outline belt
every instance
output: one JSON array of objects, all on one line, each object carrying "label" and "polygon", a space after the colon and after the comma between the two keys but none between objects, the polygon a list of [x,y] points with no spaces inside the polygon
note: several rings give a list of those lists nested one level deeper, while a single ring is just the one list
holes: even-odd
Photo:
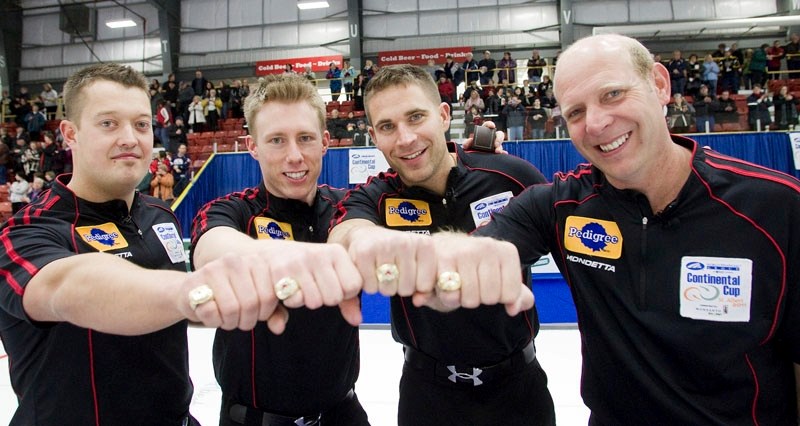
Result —
[{"label": "belt", "polygon": [[[261,426],[322,426],[323,413],[318,413],[296,417],[277,414],[266,412],[246,406],[238,404],[232,404],[229,410],[229,416],[231,420],[239,424],[245,424],[248,415],[257,417],[261,417]],[[343,402],[351,400],[356,396],[352,388],[342,400]]]},{"label": "belt", "polygon": [[443,378],[457,384],[470,384],[474,386],[479,386],[487,382],[518,373],[535,360],[536,354],[532,340],[521,350],[516,352],[501,362],[490,366],[478,367],[452,364],[447,365],[409,346],[405,346],[404,351],[406,364],[418,370],[433,372],[435,376]]}]

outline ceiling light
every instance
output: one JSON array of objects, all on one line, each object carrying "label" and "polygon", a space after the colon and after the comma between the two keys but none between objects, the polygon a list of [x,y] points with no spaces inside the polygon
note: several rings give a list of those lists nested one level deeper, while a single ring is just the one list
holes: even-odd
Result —
[{"label": "ceiling light", "polygon": [[326,1],[301,1],[297,3],[297,7],[302,10],[326,8],[329,7],[329,3]]},{"label": "ceiling light", "polygon": [[135,22],[129,19],[123,19],[125,20],[120,20],[110,21],[106,22],[106,26],[110,28],[121,28],[132,27],[137,26]]}]

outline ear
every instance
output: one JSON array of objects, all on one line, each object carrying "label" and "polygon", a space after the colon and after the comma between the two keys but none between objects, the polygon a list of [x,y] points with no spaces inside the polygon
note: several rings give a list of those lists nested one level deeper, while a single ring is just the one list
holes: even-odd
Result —
[{"label": "ear", "polygon": [[245,138],[245,143],[246,141],[247,148],[252,158],[258,160],[258,157],[257,144],[255,140],[252,135],[247,135]]},{"label": "ear", "polygon": [[662,106],[667,105],[671,100],[671,82],[668,70],[660,63],[656,63],[653,68],[652,75],[654,79],[656,96],[657,96]]},{"label": "ear", "polygon": [[367,125],[367,129],[371,139],[376,146],[377,144],[377,140],[375,132],[373,126],[369,125],[368,127]]},{"label": "ear", "polygon": [[326,130],[324,130],[322,134],[322,143],[323,147],[322,148],[322,152],[323,156],[326,153],[330,143],[330,133]]},{"label": "ear", "polygon": [[445,132],[449,129],[451,117],[450,116],[450,105],[442,101],[439,106],[440,117],[442,118],[443,124],[443,132]]},{"label": "ear", "polygon": [[77,143],[77,134],[78,130],[76,125],[74,122],[65,119],[60,122],[59,127],[61,133],[64,141],[70,148],[70,149],[75,150]]}]

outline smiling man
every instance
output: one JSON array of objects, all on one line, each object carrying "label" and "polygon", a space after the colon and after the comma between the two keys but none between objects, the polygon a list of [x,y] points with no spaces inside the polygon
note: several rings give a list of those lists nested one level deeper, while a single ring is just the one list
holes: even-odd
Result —
[{"label": "smiling man", "polygon": [[800,182],[789,176],[705,149],[692,140],[668,134],[662,108],[670,101],[670,73],[637,41],[623,36],[605,35],[582,39],[561,54],[554,85],[575,148],[592,163],[556,177],[553,184],[531,187],[474,234],[499,238],[516,245],[522,262],[531,262],[550,251],[569,284],[578,313],[583,358],[582,397],[592,412],[589,425],[700,424],[704,425],[796,425],[796,371],[800,357],[800,268],[800,231],[796,219],[800,211]]},{"label": "smiling man", "polygon": [[[301,263],[320,262],[317,272],[324,283],[358,282],[359,276],[344,250],[311,251],[287,243],[280,247],[281,257],[229,256],[207,264],[189,276],[177,219],[164,202],[134,191],[147,171],[153,147],[152,119],[146,79],[132,68],[115,64],[94,64],[68,78],[63,91],[68,118],[59,125],[65,141],[73,152],[74,174],[59,176],[52,188],[0,226],[0,337],[8,354],[12,386],[20,401],[10,425],[183,426],[197,424],[189,413],[192,389],[188,368],[186,319],[214,327],[252,329],[256,323],[266,321],[277,333],[284,329],[287,311],[279,307],[273,283]],[[301,304],[306,300],[300,294],[288,303]]]},{"label": "smiling man", "polygon": [[[406,360],[400,384],[398,425],[473,425],[506,424],[553,425],[554,412],[545,374],[536,359],[533,339],[539,327],[529,288],[522,284],[520,265],[503,261],[517,258],[506,244],[483,238],[481,247],[466,254],[449,244],[449,230],[472,231],[529,185],[546,181],[539,170],[518,157],[466,151],[443,137],[450,121],[449,105],[440,101],[437,87],[429,73],[412,65],[383,67],[369,82],[364,103],[372,126],[369,134],[392,168],[354,190],[343,201],[329,240],[347,246],[362,275],[366,292],[378,291],[391,297],[391,319],[394,338],[403,344]],[[420,297],[437,284],[434,296]],[[520,299],[530,299],[520,313]]]},{"label": "smiling man", "polygon": [[[335,426],[368,426],[367,416],[353,391],[359,368],[358,324],[360,320],[359,292],[361,288],[359,276],[342,284],[334,278],[327,280],[325,265],[332,262],[327,252],[341,250],[338,245],[310,244],[315,250],[313,261],[295,265],[291,275],[300,284],[308,308],[294,309],[283,333],[277,336],[263,322],[250,331],[218,329],[214,344],[213,360],[217,379],[222,389],[220,426],[319,424]],[[335,208],[346,192],[317,183],[330,138],[325,128],[325,107],[315,87],[304,77],[293,73],[263,78],[244,101],[244,109],[250,133],[246,143],[251,156],[258,161],[263,181],[256,187],[227,195],[211,202],[199,211],[194,221],[192,235],[192,266],[200,267],[227,255],[244,256],[261,252],[266,257],[281,258],[286,240],[325,243]],[[355,268],[349,263],[338,268]]]}]

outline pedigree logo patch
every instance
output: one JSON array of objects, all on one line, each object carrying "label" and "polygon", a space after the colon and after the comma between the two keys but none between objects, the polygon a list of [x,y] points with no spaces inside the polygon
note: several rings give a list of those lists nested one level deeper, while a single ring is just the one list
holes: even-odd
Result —
[{"label": "pedigree logo patch", "polygon": [[566,249],[573,252],[606,258],[613,259],[621,258],[623,240],[620,229],[615,222],[577,216],[569,216],[566,221],[564,233],[564,244]]},{"label": "pedigree logo patch", "polygon": [[290,224],[284,222],[280,222],[270,218],[264,217],[259,217],[254,220],[258,239],[294,240],[292,232],[292,228]]},{"label": "pedigree logo patch", "polygon": [[428,202],[419,200],[397,199],[390,198],[386,200],[385,209],[386,224],[390,227],[411,226],[429,226],[433,223]]},{"label": "pedigree logo patch", "polygon": [[77,227],[76,231],[82,240],[98,251],[103,252],[120,249],[128,247],[128,243],[114,223],[109,222],[104,224],[89,226]]}]

